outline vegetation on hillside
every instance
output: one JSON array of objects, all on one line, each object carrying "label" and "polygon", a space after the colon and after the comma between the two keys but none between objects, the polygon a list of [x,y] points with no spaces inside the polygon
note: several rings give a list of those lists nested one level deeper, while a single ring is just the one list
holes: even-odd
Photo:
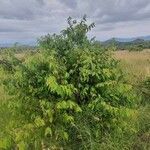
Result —
[{"label": "vegetation on hillside", "polygon": [[101,43],[102,46],[107,47],[111,46],[115,46],[117,50],[122,50],[137,51],[141,51],[145,49],[150,49],[150,41],[146,41],[142,39],[136,39],[132,41],[128,42],[122,42],[118,41],[114,38],[111,39]]}]

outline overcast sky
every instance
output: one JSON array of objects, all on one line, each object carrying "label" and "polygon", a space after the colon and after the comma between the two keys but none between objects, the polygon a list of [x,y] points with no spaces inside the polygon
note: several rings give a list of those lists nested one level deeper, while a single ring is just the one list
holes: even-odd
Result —
[{"label": "overcast sky", "polygon": [[36,39],[42,35],[49,33],[57,33],[66,26],[66,18],[69,16],[79,19],[85,14],[87,14],[89,22],[95,22],[96,26],[94,30],[90,34],[90,36],[95,36],[99,40],[103,40],[108,39],[112,37],[132,37],[139,36],[150,35],[150,0],[0,0],[0,43],[10,42],[14,42],[31,41]]}]

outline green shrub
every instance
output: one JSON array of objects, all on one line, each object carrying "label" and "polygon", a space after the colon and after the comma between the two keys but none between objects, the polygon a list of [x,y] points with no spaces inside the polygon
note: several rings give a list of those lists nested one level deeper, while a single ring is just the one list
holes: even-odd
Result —
[{"label": "green shrub", "polygon": [[136,132],[133,126],[129,123],[136,115],[136,98],[131,85],[125,83],[121,72],[117,67],[118,62],[112,58],[110,52],[99,48],[98,50],[93,41],[87,39],[86,33],[94,26],[93,22],[89,27],[86,23],[86,16],[79,22],[70,18],[68,20],[69,27],[61,32],[61,34],[52,36],[48,35],[39,39],[40,52],[27,58],[23,62],[12,56],[8,61],[11,65],[11,69],[9,69],[5,66],[3,66],[3,76],[1,76],[1,80],[6,90],[11,97],[11,101],[8,101],[12,111],[18,120],[21,118],[21,122],[16,122],[17,126],[8,129],[12,134],[13,145],[21,149],[40,149],[44,148],[59,149],[97,149],[100,145],[103,146],[103,138],[107,135],[116,136],[120,138],[126,133],[131,134],[131,135]]}]

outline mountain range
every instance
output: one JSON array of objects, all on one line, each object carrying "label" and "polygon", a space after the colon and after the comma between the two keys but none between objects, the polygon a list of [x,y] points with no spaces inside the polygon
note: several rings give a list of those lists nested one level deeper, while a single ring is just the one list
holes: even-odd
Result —
[{"label": "mountain range", "polygon": [[5,42],[0,42],[0,47],[11,47],[15,45],[16,44],[20,46],[36,46],[36,42],[34,41],[25,41],[23,42],[9,42],[3,43]]},{"label": "mountain range", "polygon": [[[108,44],[106,43],[111,43],[112,41],[119,42],[123,43],[130,42],[138,40],[139,42],[139,40],[143,41],[141,40],[146,41],[150,41],[150,35],[146,36],[142,36],[129,38],[119,38],[115,37],[102,42],[103,43]],[[36,46],[36,42],[34,41],[28,41],[30,42],[25,41],[27,42],[21,42],[18,44],[22,45],[31,46]],[[10,47],[14,45],[14,43],[6,43],[2,42],[4,43],[0,43],[0,47]]]},{"label": "mountain range", "polygon": [[123,42],[129,42],[133,41],[137,39],[140,39],[146,41],[150,41],[150,35],[148,36],[142,36],[130,38],[112,38],[115,39],[116,41]]}]

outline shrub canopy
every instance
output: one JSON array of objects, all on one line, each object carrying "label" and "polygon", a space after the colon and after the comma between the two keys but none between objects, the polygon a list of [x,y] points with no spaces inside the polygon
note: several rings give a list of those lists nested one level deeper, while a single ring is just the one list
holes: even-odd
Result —
[{"label": "shrub canopy", "polygon": [[65,148],[66,149],[90,149],[91,146],[96,148],[101,142],[101,140],[107,133],[121,135],[126,131],[131,132],[133,131],[128,122],[135,113],[135,96],[133,92],[132,86],[128,84],[124,81],[122,73],[118,66],[118,62],[111,57],[110,51],[104,49],[96,45],[92,38],[90,41],[87,36],[87,32],[95,26],[94,23],[87,25],[86,20],[86,16],[84,16],[82,20],[78,22],[69,17],[68,22],[69,26],[58,35],[46,35],[38,40],[41,50],[35,54],[21,61],[15,57],[11,57],[8,61],[10,65],[9,69],[4,64],[1,70],[3,73],[0,80],[11,97],[9,103],[12,112],[15,117],[14,124],[18,121],[17,125],[14,125],[13,128],[8,128],[11,132],[12,145],[16,145],[20,148],[27,149],[31,148],[36,149],[43,147],[55,149]]}]

